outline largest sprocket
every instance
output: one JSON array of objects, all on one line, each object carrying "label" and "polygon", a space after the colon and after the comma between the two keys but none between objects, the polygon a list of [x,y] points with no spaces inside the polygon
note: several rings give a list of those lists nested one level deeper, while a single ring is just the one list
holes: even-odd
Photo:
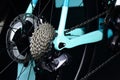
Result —
[{"label": "largest sprocket", "polygon": [[39,25],[38,28],[35,29],[32,35],[30,43],[30,49],[32,57],[36,60],[36,59],[40,59],[45,53],[49,51],[52,45],[52,40],[54,39],[55,31],[53,27],[54,26],[52,26],[48,23],[43,23]]}]

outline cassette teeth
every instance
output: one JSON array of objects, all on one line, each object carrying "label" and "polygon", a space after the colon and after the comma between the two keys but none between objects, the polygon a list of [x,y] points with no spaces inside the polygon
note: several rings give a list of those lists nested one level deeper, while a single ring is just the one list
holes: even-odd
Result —
[{"label": "cassette teeth", "polygon": [[32,57],[36,60],[36,59],[40,59],[44,54],[50,50],[51,50],[52,44],[52,40],[54,39],[55,31],[53,27],[54,26],[50,26],[52,25],[48,23],[44,23],[40,24],[37,28],[36,27],[32,35],[30,43],[30,49]]}]

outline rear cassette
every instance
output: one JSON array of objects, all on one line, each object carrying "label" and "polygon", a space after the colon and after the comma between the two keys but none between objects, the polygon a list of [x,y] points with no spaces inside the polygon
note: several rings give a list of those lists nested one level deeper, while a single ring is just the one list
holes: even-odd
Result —
[{"label": "rear cassette", "polygon": [[54,39],[55,31],[53,27],[48,23],[42,23],[44,24],[40,24],[38,28],[35,28],[35,30],[33,34],[32,33],[32,37],[30,43],[30,49],[32,57],[36,60],[36,59],[40,59],[43,55],[49,51],[50,51],[50,50],[52,46],[52,40]]}]

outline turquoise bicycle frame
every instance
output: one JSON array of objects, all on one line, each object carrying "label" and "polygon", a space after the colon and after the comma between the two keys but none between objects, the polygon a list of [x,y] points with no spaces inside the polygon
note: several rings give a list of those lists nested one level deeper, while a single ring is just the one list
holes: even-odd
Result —
[{"label": "turquoise bicycle frame", "polygon": [[[61,14],[60,20],[58,28],[58,30],[56,30],[57,35],[53,41],[54,46],[56,50],[61,50],[65,48],[71,48],[82,45],[90,43],[92,43],[100,41],[103,39],[103,30],[99,24],[99,26],[98,30],[87,33],[84,32],[84,28],[77,28],[65,34],[64,31],[66,31],[65,27],[66,25],[67,13],[68,15],[69,1],[71,0],[64,0],[63,3]],[[18,68],[17,79],[19,76],[19,80],[35,80],[35,74],[34,69],[33,69],[35,65],[34,61],[30,61],[28,66],[27,67],[23,67],[25,66],[21,63],[18,63]],[[32,14],[33,11],[32,11],[35,7],[38,1],[39,0],[32,0],[32,1],[29,5],[26,11],[26,13],[28,13]],[[108,38],[112,36],[113,34],[112,30],[109,29],[108,32]],[[22,69],[27,69],[21,73],[23,74],[21,75],[20,76],[21,72]],[[101,19],[98,21],[103,22],[103,19]],[[62,47],[59,46],[62,44]],[[67,35],[68,34],[70,35]],[[31,78],[28,78],[29,77]]]},{"label": "turquoise bicycle frame", "polygon": [[[53,41],[55,49],[60,50],[61,50],[65,48],[72,48],[80,45],[96,42],[101,41],[103,38],[103,29],[101,29],[99,28],[98,30],[90,32],[86,34],[85,35],[84,28],[77,28],[67,34],[69,34],[69,36],[66,36],[64,32],[65,30],[65,25],[67,17],[68,10],[69,6],[69,0],[64,0],[63,7],[62,5],[62,10],[61,14],[60,21],[57,33],[58,34],[54,41]],[[108,37],[112,36],[112,30],[108,30]],[[60,46],[62,43],[62,47]]]}]

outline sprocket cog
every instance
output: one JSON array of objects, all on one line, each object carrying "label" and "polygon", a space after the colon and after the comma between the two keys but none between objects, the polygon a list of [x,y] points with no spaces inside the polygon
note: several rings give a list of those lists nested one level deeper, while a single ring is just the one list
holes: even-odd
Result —
[{"label": "sprocket cog", "polygon": [[39,59],[46,53],[51,49],[52,45],[52,40],[53,40],[55,35],[55,31],[52,25],[48,23],[41,23],[43,24],[38,24],[40,25],[36,28],[35,29],[32,35],[30,43],[30,49],[32,57],[36,60],[37,59]]}]

